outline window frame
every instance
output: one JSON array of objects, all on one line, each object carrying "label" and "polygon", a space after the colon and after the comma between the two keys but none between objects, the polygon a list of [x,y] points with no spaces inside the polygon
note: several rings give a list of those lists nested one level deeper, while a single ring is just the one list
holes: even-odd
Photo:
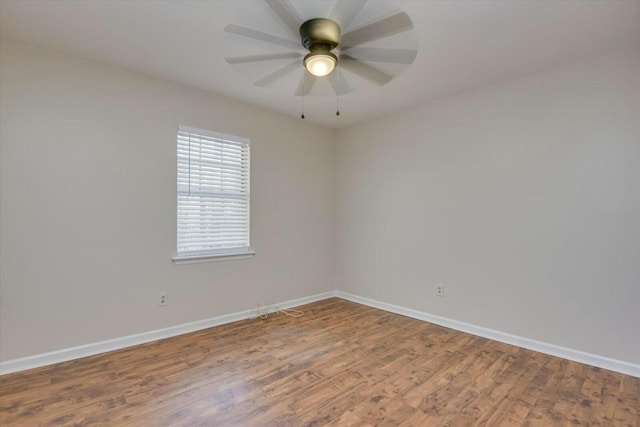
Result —
[{"label": "window frame", "polygon": [[[250,192],[251,173],[250,140],[242,137],[183,125],[178,125],[176,132],[176,175],[175,179],[176,187],[176,224],[175,255],[171,258],[175,264],[187,264],[216,261],[230,260],[251,258],[255,253],[251,246],[251,190]],[[181,193],[180,188],[179,174],[180,162],[178,156],[180,132],[223,140],[231,141],[233,144],[246,146],[247,152],[247,156],[246,165],[247,169],[246,186],[247,190],[246,201],[247,216],[246,223],[247,246],[218,249],[178,252],[179,238],[179,219],[180,197]]]}]

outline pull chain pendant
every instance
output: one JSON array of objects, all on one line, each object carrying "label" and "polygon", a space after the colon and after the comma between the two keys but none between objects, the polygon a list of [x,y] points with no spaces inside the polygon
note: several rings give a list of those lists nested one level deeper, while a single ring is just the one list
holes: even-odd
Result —
[{"label": "pull chain pendant", "polygon": [[340,76],[339,71],[340,70],[336,69],[336,91],[335,89],[336,95],[336,116],[340,116],[339,105],[339,98],[340,88],[339,90],[340,84]]}]

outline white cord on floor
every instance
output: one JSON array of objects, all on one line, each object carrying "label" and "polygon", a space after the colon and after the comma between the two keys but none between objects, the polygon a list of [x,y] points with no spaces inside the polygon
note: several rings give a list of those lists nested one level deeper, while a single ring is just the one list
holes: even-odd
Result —
[{"label": "white cord on floor", "polygon": [[256,308],[256,315],[249,318],[251,319],[255,319],[259,318],[265,320],[268,318],[269,314],[274,312],[277,314],[281,313],[291,317],[298,318],[302,317],[305,313],[303,311],[292,309],[283,309],[278,306],[270,307],[259,301]]},{"label": "white cord on floor", "polygon": [[300,317],[304,316],[304,312],[299,310],[291,309],[281,309],[280,307],[276,306],[277,312],[277,314],[282,313],[288,316],[296,318],[300,318]]}]

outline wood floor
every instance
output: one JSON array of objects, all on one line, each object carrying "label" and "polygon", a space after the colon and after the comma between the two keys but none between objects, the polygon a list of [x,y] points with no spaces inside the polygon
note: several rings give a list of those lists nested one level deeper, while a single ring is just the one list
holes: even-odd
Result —
[{"label": "wood floor", "polygon": [[110,353],[0,377],[0,426],[68,425],[141,426],[431,426],[639,426],[639,379],[500,343],[334,298],[303,306],[305,316],[298,319],[272,315],[266,320],[247,320]]}]

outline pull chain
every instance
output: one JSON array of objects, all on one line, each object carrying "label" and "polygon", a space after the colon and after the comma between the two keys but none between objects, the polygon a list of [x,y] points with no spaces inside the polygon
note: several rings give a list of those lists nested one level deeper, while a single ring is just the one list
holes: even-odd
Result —
[{"label": "pull chain", "polygon": [[340,115],[339,106],[339,96],[340,90],[339,69],[336,69],[336,116],[338,116]]},{"label": "pull chain", "polygon": [[[339,85],[339,77],[338,70],[336,70],[337,87],[336,92],[336,116],[340,116],[340,112],[339,103],[340,97],[339,92],[340,94]],[[301,114],[300,118],[305,120],[304,107],[304,95],[302,95],[301,98]]]}]

